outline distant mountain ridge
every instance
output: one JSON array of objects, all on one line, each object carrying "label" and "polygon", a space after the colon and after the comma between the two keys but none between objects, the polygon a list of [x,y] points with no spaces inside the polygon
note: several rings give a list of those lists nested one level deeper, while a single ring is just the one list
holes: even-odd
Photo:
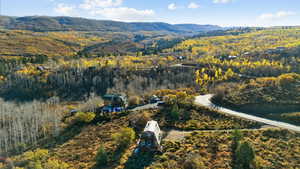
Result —
[{"label": "distant mountain ridge", "polygon": [[87,19],[83,18],[67,17],[59,17],[37,16],[15,17],[4,16],[0,16],[0,27],[5,29],[18,30],[27,30],[39,32],[54,31],[92,31],[115,32],[125,32],[148,31],[163,31],[173,33],[197,33],[201,32],[219,30],[223,29],[222,27],[214,25],[208,25],[186,24],[176,24],[174,25],[166,23],[158,22],[132,22],[132,23],[112,21],[100,20]]}]

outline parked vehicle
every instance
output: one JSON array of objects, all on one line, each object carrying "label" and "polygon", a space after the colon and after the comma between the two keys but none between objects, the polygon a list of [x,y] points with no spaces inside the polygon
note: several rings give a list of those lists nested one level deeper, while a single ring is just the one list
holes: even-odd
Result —
[{"label": "parked vehicle", "polygon": [[162,100],[158,97],[159,96],[153,95],[152,97],[151,95],[150,102],[149,100],[150,104],[154,104]]}]

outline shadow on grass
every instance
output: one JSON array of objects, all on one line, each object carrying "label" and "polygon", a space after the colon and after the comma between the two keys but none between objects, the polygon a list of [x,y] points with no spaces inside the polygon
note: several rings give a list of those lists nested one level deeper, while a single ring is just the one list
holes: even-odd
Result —
[{"label": "shadow on grass", "polygon": [[58,136],[51,138],[43,140],[38,144],[43,148],[50,149],[50,148],[54,148],[58,146],[63,144],[69,140],[73,138],[77,135],[81,133],[82,130],[85,125],[83,124],[74,124],[64,129]]},{"label": "shadow on grass", "polygon": [[146,152],[142,153],[138,153],[138,154],[133,153],[129,158],[125,164],[125,169],[142,169],[148,166],[153,162],[155,154],[150,152]]},{"label": "shadow on grass", "polygon": [[19,149],[12,149],[7,152],[7,155],[10,156],[14,156],[19,155],[27,151],[39,148],[44,149],[49,149],[54,148],[58,146],[63,144],[74,137],[79,134],[84,126],[85,125],[81,125],[77,124],[75,125],[69,126],[69,127],[64,129],[59,135],[54,137],[50,137],[44,138],[38,141],[36,144],[28,146],[17,148]]},{"label": "shadow on grass", "polygon": [[[154,156],[156,154],[148,152],[150,153],[137,153],[139,154],[132,153],[132,154],[124,165],[124,169],[142,169],[148,166],[153,162]],[[111,157],[111,161],[106,165],[100,165],[96,163],[91,169],[101,169],[116,168],[119,164],[120,160],[126,151],[126,149],[118,149],[114,152],[111,152],[110,157]]]},{"label": "shadow on grass", "polygon": [[120,163],[119,162],[121,158],[126,151],[126,148],[118,148],[114,151],[110,152],[107,153],[109,159],[111,159],[107,161],[107,164],[101,164],[96,161],[96,164],[90,169],[98,169],[113,168],[115,168],[111,166],[115,166]]}]

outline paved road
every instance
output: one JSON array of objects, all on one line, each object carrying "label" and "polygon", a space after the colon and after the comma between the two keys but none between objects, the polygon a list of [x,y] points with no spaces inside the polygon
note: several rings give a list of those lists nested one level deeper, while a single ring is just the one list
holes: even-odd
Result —
[{"label": "paved road", "polygon": [[213,95],[212,94],[208,94],[208,95],[197,96],[195,100],[195,104],[197,105],[201,105],[210,108],[217,108],[218,110],[218,111],[231,115],[236,116],[250,120],[259,122],[277,127],[294,131],[299,132],[300,132],[300,126],[296,126],[291,124],[286,123],[272,120],[259,117],[247,114],[240,112],[234,111],[223,107],[219,107],[213,104],[210,100],[211,99]]},{"label": "paved road", "polygon": [[157,109],[158,108],[158,104],[156,103],[152,104],[148,104],[134,108],[135,109],[131,109],[131,111],[138,111],[150,109]]}]

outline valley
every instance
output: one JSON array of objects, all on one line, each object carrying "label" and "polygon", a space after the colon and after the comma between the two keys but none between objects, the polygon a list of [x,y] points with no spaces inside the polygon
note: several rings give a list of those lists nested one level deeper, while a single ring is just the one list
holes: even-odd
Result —
[{"label": "valley", "polygon": [[[72,17],[18,17],[0,16],[0,168],[33,169],[111,169],[175,168],[184,169],[216,168],[233,169],[271,168],[277,169],[300,168],[300,126],[299,122],[300,86],[300,28],[296,26],[270,27],[222,27],[211,25],[181,24],[104,21]],[[149,140],[143,140],[148,131],[153,130],[151,144],[156,141],[156,149],[143,151]],[[158,125],[154,128],[147,126],[148,122]]]}]

